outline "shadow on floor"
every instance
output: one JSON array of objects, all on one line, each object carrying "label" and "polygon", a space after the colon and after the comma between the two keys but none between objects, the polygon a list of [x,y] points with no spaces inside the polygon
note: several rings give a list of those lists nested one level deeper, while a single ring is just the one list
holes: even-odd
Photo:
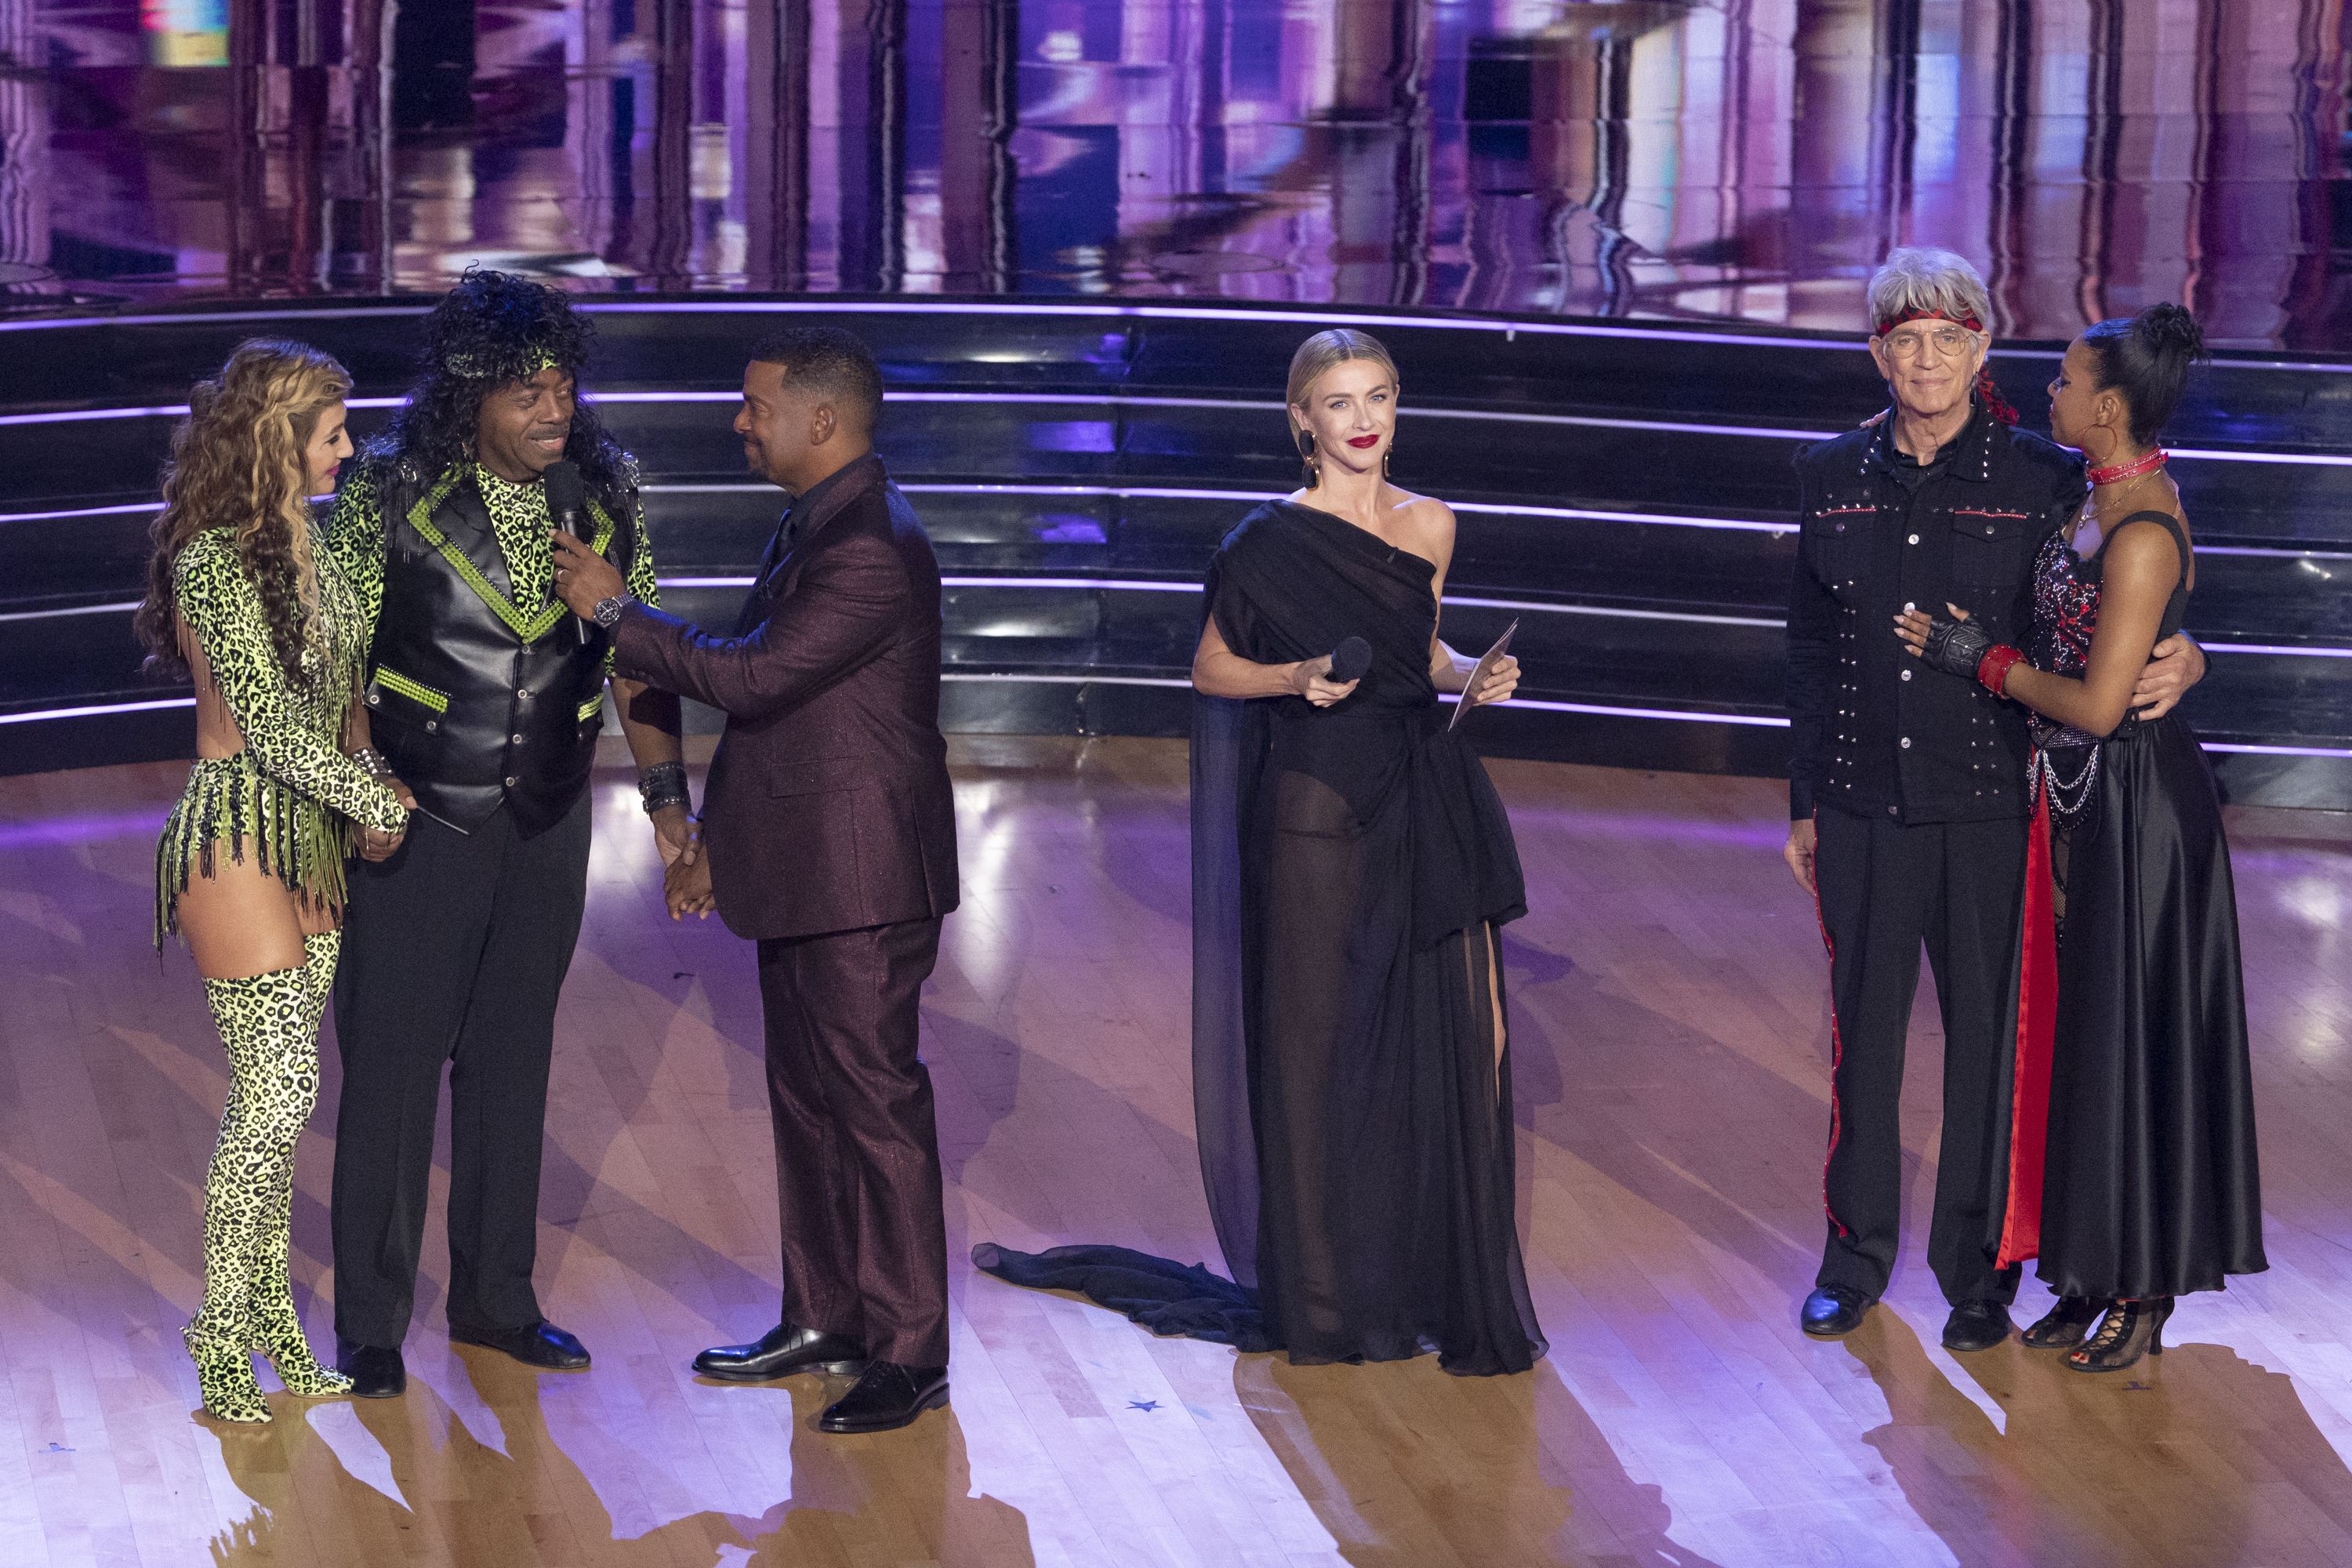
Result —
[{"label": "shadow on floor", "polygon": [[1294,1367],[1279,1354],[1238,1357],[1234,1383],[1241,1404],[1347,1562],[1360,1568],[1514,1568],[1520,1564],[1606,1563],[1612,1568],[1717,1568],[1707,1559],[1668,1538],[1673,1519],[1660,1488],[1633,1482],[1591,1417],[1546,1363],[1523,1375],[1457,1379],[1440,1371],[1434,1356],[1372,1365]]},{"label": "shadow on floor", "polygon": [[[1929,1359],[1916,1334],[1895,1313],[1879,1309],[1843,1344],[1866,1369],[1885,1399],[1891,1419],[1864,1436],[1886,1460],[1917,1517],[1937,1533],[1962,1564],[2065,1563],[2080,1568],[2225,1568],[2233,1564],[2336,1561],[2352,1521],[2352,1471],[2315,1424],[2287,1374],[2266,1370],[2218,1343],[2179,1343],[2125,1372],[2092,1375],[2069,1371],[2060,1352],[2028,1352],[2015,1340],[1998,1349],[1955,1359],[2004,1415],[2005,1432]],[[2172,1327],[2192,1332],[2197,1299],[2187,1298]],[[2020,1313],[2038,1310],[2044,1298],[2031,1292]]]},{"label": "shadow on floor", "polygon": [[[716,1509],[678,1515],[676,1502],[698,1476],[663,1468],[658,1424],[629,1398],[594,1406],[641,1425],[635,1432],[607,1425],[593,1439],[572,1435],[577,1458],[553,1439],[541,1407],[541,1375],[489,1352],[465,1351],[455,1358],[497,1430],[478,1436],[459,1412],[415,1375],[401,1400],[336,1402],[273,1401],[278,1417],[267,1429],[222,1433],[222,1453],[232,1479],[257,1505],[252,1517],[215,1538],[212,1558],[222,1568],[399,1560],[482,1568],[575,1563],[625,1568],[918,1561],[989,1568],[1033,1563],[1024,1516],[995,1498],[972,1498],[962,1433],[951,1411],[927,1415],[908,1430],[867,1437],[829,1438],[813,1430],[814,1416],[843,1389],[811,1379],[725,1392],[729,1398],[773,1401],[775,1424],[790,1426],[790,1497],[753,1518]],[[726,1479],[739,1489],[758,1481],[740,1473]],[[621,1368],[591,1375],[626,1378]]]}]

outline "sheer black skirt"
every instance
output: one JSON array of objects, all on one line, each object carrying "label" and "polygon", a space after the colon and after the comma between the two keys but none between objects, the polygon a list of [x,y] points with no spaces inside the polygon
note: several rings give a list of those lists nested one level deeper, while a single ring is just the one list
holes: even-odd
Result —
[{"label": "sheer black skirt", "polygon": [[1276,726],[1265,805],[1263,917],[1247,934],[1262,956],[1248,1060],[1259,1187],[1255,1277],[1270,1337],[1298,1363],[1400,1359],[1435,1348],[1448,1371],[1474,1374],[1526,1370],[1541,1352],[1514,1224],[1514,1152],[1502,966],[1494,925],[1482,921],[1423,947],[1414,942],[1409,847],[1391,791],[1356,789],[1401,728],[1395,720],[1347,722],[1319,715]]}]

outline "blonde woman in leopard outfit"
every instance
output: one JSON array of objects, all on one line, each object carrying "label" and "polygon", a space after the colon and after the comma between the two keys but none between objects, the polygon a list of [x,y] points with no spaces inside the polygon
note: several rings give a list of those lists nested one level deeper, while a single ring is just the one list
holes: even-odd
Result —
[{"label": "blonde woman in leopard outfit", "polygon": [[344,429],[349,375],[334,359],[299,342],[253,339],[236,349],[216,378],[197,384],[173,440],[139,629],[157,672],[191,674],[197,696],[196,763],[158,845],[156,942],[176,932],[192,950],[231,1068],[230,1087],[205,1187],[203,1304],[184,1331],[206,1414],[226,1422],[270,1420],[250,1357],[266,1353],[289,1394],[341,1394],[350,1381],[314,1358],[291,1300],[288,1258],[294,1146],[318,1095],[318,1030],[337,963],[347,854],[383,858],[399,845],[413,798],[373,753],[341,749],[365,649],[355,600],[321,545],[306,498],[331,489],[340,462],[353,450]]}]

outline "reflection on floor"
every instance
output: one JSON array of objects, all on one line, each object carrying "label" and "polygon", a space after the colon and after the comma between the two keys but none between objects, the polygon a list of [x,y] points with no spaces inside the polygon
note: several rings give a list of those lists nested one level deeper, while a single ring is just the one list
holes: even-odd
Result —
[{"label": "reflection on floor", "polygon": [[507,0],[0,1],[0,284],[34,300],[436,289],[470,261],[537,271],[591,289],[1162,295],[1748,320],[1853,330],[1868,267],[1900,240],[1950,244],[1984,268],[2004,332],[2048,339],[2161,297],[2191,303],[2215,342],[2352,347],[2345,319],[2343,16],[2332,0],[594,0],[562,6]]},{"label": "reflection on floor", "polygon": [[[275,1401],[278,1422],[258,1433],[203,1424],[177,1331],[197,1297],[199,1179],[225,1084],[186,955],[147,952],[152,828],[179,784],[171,764],[0,779],[0,1563],[38,1565],[946,1563],[1507,1565],[1554,1563],[1769,1568],[1793,1563],[2221,1565],[2352,1562],[2352,1435],[2342,1131],[2352,1095],[2341,943],[2352,891],[2352,827],[2325,813],[2233,811],[2273,1270],[2181,1307],[2166,1355],[2118,1377],[2085,1378],[2017,1346],[1957,1358],[1935,1346],[1944,1309],[1916,1247],[1864,1330],[1842,1344],[1806,1342],[1792,1322],[1820,1243],[1819,1147],[1826,1122],[1823,963],[1811,912],[1779,861],[1780,801],[1767,782],[1496,763],[1536,897],[1507,942],[1530,1282],[1553,1354],[1523,1378],[1456,1381],[1432,1362],[1310,1369],[1149,1334],[1081,1301],[1008,1288],[955,1267],[954,1405],[900,1434],[833,1440],[810,1429],[824,1386],[720,1387],[688,1374],[695,1349],[766,1328],[776,1295],[772,1173],[750,952],[719,925],[659,918],[651,852],[624,771],[604,774],[589,920],[564,1001],[549,1127],[540,1275],[549,1310],[596,1352],[592,1373],[541,1375],[445,1339],[435,1222],[404,1401]],[[950,1185],[950,1248],[1098,1239],[1216,1262],[1189,1130],[1185,759],[1180,742],[963,737],[954,742],[966,892],[925,1009]],[[297,1290],[315,1336],[328,1334],[329,1108],[301,1145],[295,1223]],[[1906,1110],[1913,1218],[1923,1228],[1934,1173],[1939,1046],[1924,985]]]}]

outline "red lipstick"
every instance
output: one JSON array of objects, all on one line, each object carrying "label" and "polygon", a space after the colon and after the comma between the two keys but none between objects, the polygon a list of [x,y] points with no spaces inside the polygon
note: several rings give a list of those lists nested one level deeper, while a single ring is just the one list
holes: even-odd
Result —
[{"label": "red lipstick", "polygon": [[1368,448],[1377,444],[1380,437],[1375,434],[1358,437],[1349,438],[1347,444],[1355,448]]}]

